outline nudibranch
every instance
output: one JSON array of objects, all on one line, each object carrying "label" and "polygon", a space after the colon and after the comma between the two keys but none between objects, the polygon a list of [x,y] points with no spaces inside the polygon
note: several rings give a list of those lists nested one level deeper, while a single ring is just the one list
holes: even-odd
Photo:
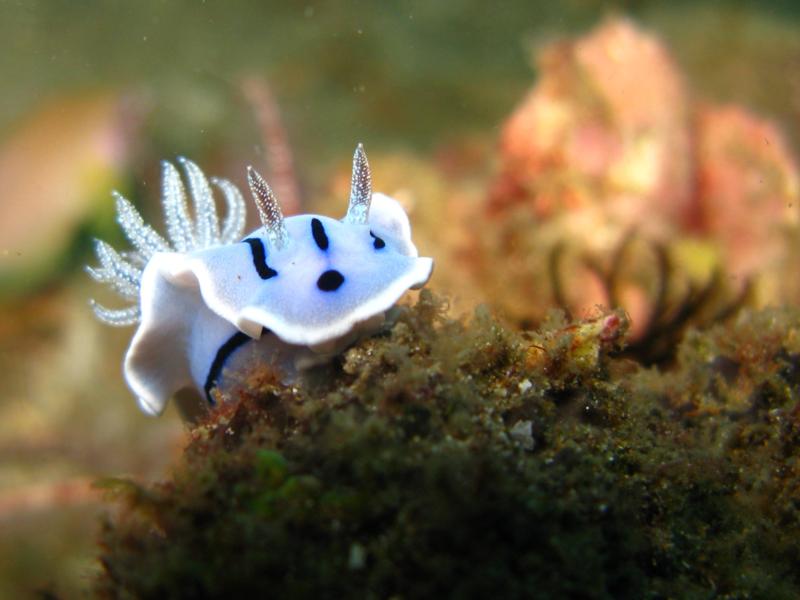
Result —
[{"label": "nudibranch", "polygon": [[[115,191],[118,221],[135,250],[121,253],[99,239],[95,247],[100,266],[86,269],[95,280],[109,284],[117,293],[135,304],[121,309],[109,309],[92,300],[93,311],[102,322],[118,326],[139,324],[124,359],[124,377],[143,411],[154,416],[162,413],[169,399],[181,390],[194,390],[196,398],[211,407],[215,401],[213,391],[223,377],[223,370],[247,349],[289,378],[307,366],[323,362],[364,335],[376,332],[386,313],[408,289],[418,289],[428,281],[433,267],[432,258],[420,257],[412,239],[408,216],[396,200],[372,191],[371,172],[362,145],[354,153],[349,206],[342,220],[311,214],[283,217],[279,204],[267,182],[250,166],[247,171],[248,183],[263,226],[244,237],[245,203],[237,187],[226,179],[207,179],[199,167],[188,159],[179,158],[194,206],[192,219],[180,173],[170,162],[163,162],[162,188],[167,240],[145,223],[131,203]],[[227,216],[220,227],[211,184],[220,191],[227,205]]]}]

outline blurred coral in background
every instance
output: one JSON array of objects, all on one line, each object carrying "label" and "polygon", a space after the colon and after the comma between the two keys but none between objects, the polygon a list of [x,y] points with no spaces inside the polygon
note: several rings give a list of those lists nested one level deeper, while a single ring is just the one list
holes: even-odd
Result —
[{"label": "blurred coral in background", "polygon": [[[798,185],[798,169],[778,129],[745,109],[696,102],[661,40],[625,19],[610,19],[584,37],[550,44],[538,53],[539,81],[505,123],[500,140],[499,172],[490,189],[484,213],[492,222],[491,235],[480,239],[485,251],[477,273],[491,299],[514,319],[525,324],[537,323],[554,303],[576,314],[585,314],[598,305],[620,304],[632,314],[634,345],[645,360],[665,359],[663,335],[675,342],[688,325],[701,325],[729,315],[746,302],[758,305],[796,300],[797,290],[790,273],[800,257],[795,250]],[[499,261],[514,271],[495,269]]]},{"label": "blurred coral in background", "polygon": [[766,288],[759,299],[761,304],[796,301],[798,289],[786,286],[792,282],[775,280],[782,267],[789,267],[782,275],[790,276],[792,267],[781,262],[787,260],[788,236],[797,236],[798,196],[800,186],[797,164],[789,150],[781,133],[775,125],[738,106],[718,106],[706,105],[698,108],[694,129],[696,158],[694,198],[686,222],[688,232],[716,240],[723,255],[725,265],[732,274],[739,277],[752,277],[761,273]]},{"label": "blurred coral in background", "polygon": [[496,213],[517,202],[528,202],[537,218],[544,219],[602,204],[609,219],[621,227],[643,223],[645,214],[651,226],[660,226],[660,222],[674,220],[690,202],[691,172],[688,96],[678,69],[661,43],[626,20],[612,20],[580,39],[553,43],[540,51],[538,59],[539,76],[536,85],[505,123],[500,142],[502,172],[490,193],[489,210]]}]

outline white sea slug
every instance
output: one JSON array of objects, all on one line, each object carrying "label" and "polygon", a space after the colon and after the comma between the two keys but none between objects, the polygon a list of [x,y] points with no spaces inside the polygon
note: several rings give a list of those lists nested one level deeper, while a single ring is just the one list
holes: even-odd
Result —
[{"label": "white sea slug", "polygon": [[387,310],[409,289],[421,288],[429,279],[433,265],[432,258],[420,257],[412,241],[408,217],[398,202],[380,193],[372,193],[371,174],[362,145],[355,150],[349,207],[343,220],[310,214],[284,218],[272,190],[251,166],[246,174],[263,226],[244,238],[245,205],[238,188],[226,180],[211,179],[226,200],[228,215],[220,228],[211,186],[197,164],[180,158],[194,205],[194,219],[190,218],[184,186],[174,165],[163,162],[163,201],[168,241],[147,224],[127,200],[115,192],[119,223],[136,251],[119,253],[100,239],[95,244],[101,267],[87,269],[95,280],[106,283],[134,305],[112,310],[92,301],[96,316],[110,325],[139,325],[124,359],[124,376],[144,413],[160,415],[169,399],[180,391],[194,390],[192,402],[214,405],[213,390],[223,377],[223,370],[249,347],[250,355],[269,362],[285,378],[307,366],[327,359],[363,335],[375,332]]}]

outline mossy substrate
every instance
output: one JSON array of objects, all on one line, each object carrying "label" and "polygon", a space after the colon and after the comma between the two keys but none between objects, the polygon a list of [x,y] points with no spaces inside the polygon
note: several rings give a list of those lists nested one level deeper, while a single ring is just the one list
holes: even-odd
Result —
[{"label": "mossy substrate", "polygon": [[647,370],[618,357],[627,324],[624,314],[610,313],[567,325],[556,314],[536,332],[510,332],[480,308],[467,322],[447,318],[442,300],[424,291],[415,306],[399,308],[386,332],[360,342],[332,364],[312,371],[294,388],[279,387],[264,367],[255,365],[223,399],[222,407],[193,429],[184,456],[169,480],[151,487],[120,479],[105,483],[122,508],[106,521],[102,533],[102,574],[94,590],[102,597],[449,598],[710,598],[791,598],[800,597],[800,312],[786,309],[743,313],[731,324],[686,336],[670,371]]}]

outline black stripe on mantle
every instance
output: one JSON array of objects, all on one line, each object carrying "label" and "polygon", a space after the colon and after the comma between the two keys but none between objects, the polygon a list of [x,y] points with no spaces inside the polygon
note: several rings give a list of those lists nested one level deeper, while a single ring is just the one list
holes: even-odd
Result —
[{"label": "black stripe on mantle", "polygon": [[[219,347],[208,373],[203,390],[210,405],[214,406],[216,403],[211,395],[211,391],[217,384],[220,376],[227,360],[234,352],[248,342],[254,339],[242,332],[238,331]],[[262,336],[269,332],[264,327],[262,330]]]},{"label": "black stripe on mantle", "polygon": [[248,238],[242,241],[250,246],[254,267],[261,278],[265,280],[278,275],[278,272],[267,265],[266,258],[266,253],[263,241],[259,238]]}]

